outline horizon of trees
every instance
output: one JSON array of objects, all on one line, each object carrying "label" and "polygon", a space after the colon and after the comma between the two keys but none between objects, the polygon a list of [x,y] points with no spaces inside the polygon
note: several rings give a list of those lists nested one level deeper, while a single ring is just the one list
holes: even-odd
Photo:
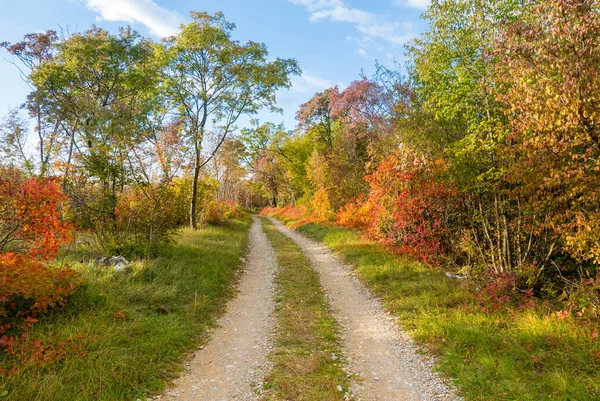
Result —
[{"label": "horizon of trees", "polygon": [[399,253],[475,276],[504,280],[520,290],[554,298],[581,291],[597,303],[597,277],[600,258],[600,180],[598,118],[600,46],[595,39],[600,32],[599,0],[558,0],[525,2],[517,0],[435,0],[424,15],[430,29],[407,45],[408,65],[391,69],[377,63],[373,77],[363,76],[345,88],[333,87],[320,92],[299,107],[295,130],[268,122],[235,130],[240,114],[254,115],[261,108],[276,110],[275,90],[291,86],[290,76],[301,73],[294,59],[277,59],[268,63],[266,45],[253,42],[242,44],[230,38],[234,26],[220,14],[192,13],[192,21],[175,36],[156,43],[125,27],[116,36],[96,27],[64,38],[52,31],[26,35],[23,42],[1,45],[16,57],[32,90],[25,104],[38,145],[36,155],[26,155],[27,123],[18,112],[11,113],[3,125],[0,150],[5,168],[15,167],[28,177],[58,176],[68,200],[62,214],[80,230],[89,231],[103,248],[118,253],[152,253],[181,225],[197,226],[206,221],[222,221],[240,205],[247,207],[282,206],[309,220],[356,228]]}]

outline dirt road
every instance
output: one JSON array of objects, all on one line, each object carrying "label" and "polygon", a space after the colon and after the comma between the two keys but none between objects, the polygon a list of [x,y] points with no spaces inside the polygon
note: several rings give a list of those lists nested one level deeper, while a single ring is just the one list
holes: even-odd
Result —
[{"label": "dirt road", "polygon": [[[340,259],[324,246],[286,227],[276,219],[271,219],[277,229],[297,243],[309,259],[319,275],[322,287],[333,309],[334,317],[340,327],[343,341],[343,356],[348,362],[348,369],[353,378],[352,390],[348,397],[355,400],[406,401],[460,400],[433,370],[433,360],[418,353],[416,347],[386,312],[379,302]],[[268,356],[272,349],[272,340],[275,330],[274,303],[274,277],[277,270],[275,254],[262,229],[261,220],[255,216],[250,232],[249,252],[245,269],[239,285],[239,294],[229,304],[208,344],[196,353],[185,374],[175,382],[175,386],[162,399],[211,401],[260,400],[260,384],[269,367]]]},{"label": "dirt road", "polygon": [[453,400],[457,399],[452,392],[433,371],[433,363],[431,359],[418,354],[416,348],[385,311],[380,302],[373,297],[368,290],[352,273],[351,268],[347,266],[326,247],[284,226],[281,222],[271,218],[272,222],[279,230],[297,243],[307,255],[320,277],[322,286],[336,314],[336,318],[342,329],[345,356],[349,362],[349,370],[358,376],[353,391],[356,398],[362,400]]},{"label": "dirt road", "polygon": [[259,396],[256,391],[268,369],[268,356],[270,352],[275,323],[274,312],[274,286],[273,282],[276,269],[276,259],[272,248],[265,235],[259,218],[255,217],[250,230],[249,251],[245,268],[238,287],[239,294],[228,304],[225,314],[218,320],[218,326],[211,334],[211,339],[205,347],[196,352],[185,374],[174,382],[174,387],[161,399],[185,401],[256,400]]}]

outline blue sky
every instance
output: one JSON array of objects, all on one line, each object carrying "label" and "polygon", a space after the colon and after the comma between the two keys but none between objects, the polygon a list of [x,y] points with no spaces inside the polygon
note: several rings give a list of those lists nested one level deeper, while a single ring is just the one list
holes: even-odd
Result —
[{"label": "blue sky", "polygon": [[[21,0],[5,2],[0,18],[0,41],[15,42],[21,40],[24,34],[50,29],[72,32],[82,31],[94,24],[115,32],[121,25],[131,25],[142,34],[158,39],[176,33],[178,25],[187,21],[189,10],[213,12],[223,11],[227,19],[237,25],[233,38],[243,42],[249,40],[265,42],[272,57],[297,58],[304,75],[294,78],[292,90],[278,93],[278,105],[284,109],[284,115],[269,115],[261,112],[260,121],[284,122],[288,128],[294,128],[294,116],[298,105],[309,99],[314,93],[334,85],[343,87],[358,78],[362,68],[368,76],[372,71],[376,59],[385,64],[403,60],[404,44],[426,28],[420,16],[430,0],[175,0]],[[22,82],[15,67],[5,60],[11,57],[4,51],[0,51],[0,119],[6,115],[10,107],[15,107],[23,102],[29,90],[26,84]]]}]

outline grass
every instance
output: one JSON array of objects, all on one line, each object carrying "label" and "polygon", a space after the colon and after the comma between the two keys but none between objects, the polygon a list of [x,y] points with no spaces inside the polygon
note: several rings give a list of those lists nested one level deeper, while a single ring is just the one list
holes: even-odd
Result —
[{"label": "grass", "polygon": [[134,261],[130,272],[118,272],[89,263],[71,263],[71,267],[82,272],[86,283],[70,300],[66,310],[44,317],[33,329],[32,336],[48,343],[67,342],[69,348],[63,359],[54,364],[19,366],[12,360],[0,354],[0,367],[17,369],[16,373],[0,380],[0,400],[28,401],[93,400],[135,400],[163,389],[166,382],[182,369],[183,359],[202,342],[206,340],[205,334],[226,301],[233,293],[232,284],[241,265],[240,258],[245,254],[250,218],[234,220],[228,227],[207,227],[196,231],[182,230],[174,245],[166,247],[156,259]]},{"label": "grass", "polygon": [[265,381],[266,392],[264,400],[326,401],[342,400],[348,389],[348,375],[343,369],[340,357],[340,344],[336,325],[322,291],[319,278],[300,248],[290,239],[281,233],[267,220],[263,218],[264,230],[275,251],[280,268],[276,280],[278,287],[278,332],[274,351],[272,357],[274,368]]},{"label": "grass", "polygon": [[442,270],[429,268],[419,263],[404,259],[363,238],[355,231],[337,227],[309,224],[298,227],[299,231],[333,249],[347,262],[354,267],[361,278],[380,298],[415,340],[437,356],[437,367],[445,375],[453,378],[461,393],[468,400],[578,400],[600,400],[600,340],[591,334],[596,328],[577,321],[570,317],[560,321],[548,307],[541,306],[525,310],[486,311],[472,289],[461,282],[447,278]]}]

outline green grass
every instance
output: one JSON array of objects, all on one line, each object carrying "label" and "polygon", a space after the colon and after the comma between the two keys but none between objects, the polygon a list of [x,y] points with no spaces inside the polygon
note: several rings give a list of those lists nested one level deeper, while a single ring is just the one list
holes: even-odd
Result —
[{"label": "green grass", "polygon": [[[348,375],[343,369],[340,357],[340,344],[336,325],[322,291],[319,278],[300,248],[290,239],[281,233],[267,220],[263,218],[264,230],[275,251],[280,268],[276,280],[278,287],[278,332],[274,351],[271,357],[274,362],[274,368],[265,380],[266,394],[264,400],[303,400],[317,401],[342,400],[348,388]],[[340,392],[338,386],[342,388]]]},{"label": "green grass", "polygon": [[552,316],[552,310],[543,306],[523,311],[513,310],[494,313],[486,312],[481,303],[474,295],[474,290],[461,282],[447,278],[443,272],[394,255],[370,241],[363,239],[359,233],[343,228],[308,224],[298,228],[299,231],[333,249],[346,261],[354,267],[361,278],[377,294],[415,340],[437,356],[437,368],[446,375],[453,378],[461,393],[468,400],[600,400],[600,339],[592,337],[591,333],[598,328],[577,324],[571,317],[561,321]]},{"label": "green grass", "polygon": [[0,379],[0,395],[7,392],[0,400],[29,401],[53,400],[135,400],[163,389],[166,381],[174,377],[182,368],[183,359],[202,342],[206,340],[205,334],[226,301],[232,294],[232,284],[241,265],[239,258],[245,254],[250,218],[235,220],[227,227],[207,227],[196,231],[182,230],[174,245],[166,247],[156,259],[135,261],[131,272],[117,272],[88,263],[71,263],[72,267],[82,272],[86,283],[70,300],[67,309],[45,317],[33,328],[32,336],[51,343],[73,340],[65,357],[60,362],[42,366],[35,365],[17,366],[13,360],[0,355],[0,367],[17,368],[17,373]]}]

